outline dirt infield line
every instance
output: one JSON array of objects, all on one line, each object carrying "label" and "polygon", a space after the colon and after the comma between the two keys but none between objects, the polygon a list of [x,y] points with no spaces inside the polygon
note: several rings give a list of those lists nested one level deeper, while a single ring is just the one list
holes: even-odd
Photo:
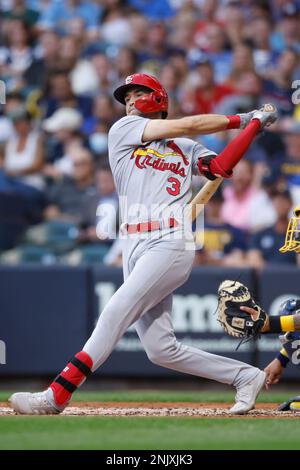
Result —
[{"label": "dirt infield line", "polygon": [[[60,416],[139,416],[164,417],[168,416],[187,417],[210,417],[214,418],[223,417],[238,417],[235,415],[230,415],[228,411],[231,405],[222,403],[183,403],[185,402],[171,403],[125,402],[121,403],[111,402],[99,403],[95,402],[79,403],[75,402],[65,410]],[[294,412],[280,412],[276,411],[277,405],[268,403],[262,403],[257,405],[256,409],[241,417],[256,418],[292,418],[296,419],[300,417],[300,413]],[[7,403],[0,403],[0,416],[16,416],[13,410],[9,407]]]}]

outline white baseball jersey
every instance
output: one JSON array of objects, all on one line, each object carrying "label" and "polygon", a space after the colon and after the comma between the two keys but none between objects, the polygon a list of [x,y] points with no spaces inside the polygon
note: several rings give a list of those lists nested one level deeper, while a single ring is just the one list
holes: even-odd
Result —
[{"label": "white baseball jersey", "polygon": [[115,123],[109,131],[109,159],[116,186],[120,199],[120,211],[122,222],[133,223],[160,218],[163,210],[175,208],[173,214],[177,212],[176,207],[182,207],[191,200],[191,182],[192,174],[199,174],[197,163],[199,158],[208,155],[215,155],[215,153],[196,142],[187,138],[165,139],[148,142],[142,142],[143,133],[149,119],[137,116],[126,116]]}]

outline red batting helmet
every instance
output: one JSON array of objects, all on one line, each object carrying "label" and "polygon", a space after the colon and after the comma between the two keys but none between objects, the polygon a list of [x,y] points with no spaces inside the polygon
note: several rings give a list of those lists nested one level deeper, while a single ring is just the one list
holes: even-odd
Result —
[{"label": "red batting helmet", "polygon": [[141,112],[145,114],[158,112],[161,111],[163,120],[168,116],[168,96],[166,91],[164,88],[156,78],[150,75],[137,73],[129,76],[125,79],[125,84],[117,88],[114,92],[114,98],[125,106],[125,93],[135,86],[142,86],[148,88],[153,91],[151,93],[135,100],[135,107]]}]

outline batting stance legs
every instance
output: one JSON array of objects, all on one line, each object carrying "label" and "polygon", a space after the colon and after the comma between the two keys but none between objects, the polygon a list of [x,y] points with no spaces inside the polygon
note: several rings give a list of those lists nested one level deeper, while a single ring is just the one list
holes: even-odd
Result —
[{"label": "batting stance legs", "polygon": [[[46,413],[53,413],[62,411],[70,401],[72,394],[85,380],[88,375],[99,367],[108,357],[118,341],[133,323],[150,359],[157,364],[179,371],[233,385],[237,388],[236,405],[231,409],[233,413],[244,413],[253,407],[258,393],[264,382],[265,374],[252,366],[227,358],[207,353],[196,348],[184,345],[178,342],[175,336],[171,320],[172,292],[186,281],[191,271],[195,251],[185,251],[185,240],[160,240],[132,240],[125,249],[124,268],[125,282],[112,297],[102,312],[94,331],[81,352],[77,353],[51,384],[48,390],[39,394],[31,394],[24,405],[24,394],[14,394],[10,400],[16,411],[28,413],[41,413],[41,409]],[[40,395],[41,405],[35,405],[36,395]]]},{"label": "batting stance legs", "polygon": [[259,373],[258,369],[244,363],[224,357],[210,354],[194,347],[186,346],[178,342],[175,336],[171,318],[172,304],[172,292],[179,286],[185,282],[190,273],[195,252],[185,250],[183,239],[156,243],[156,241],[145,242],[137,246],[133,239],[129,243],[125,254],[124,267],[125,281],[122,287],[118,290],[100,316],[98,323],[90,339],[82,349],[93,359],[93,370],[97,369],[106,359],[110,354],[118,340],[133,323],[149,358],[153,363],[182,372],[210,379],[240,387],[248,383]]}]

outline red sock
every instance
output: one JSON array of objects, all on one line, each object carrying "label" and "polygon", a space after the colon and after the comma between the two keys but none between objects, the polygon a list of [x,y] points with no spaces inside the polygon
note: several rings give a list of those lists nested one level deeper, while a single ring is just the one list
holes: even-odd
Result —
[{"label": "red sock", "polygon": [[53,392],[55,403],[59,406],[63,406],[67,404],[70,400],[73,393],[85,380],[87,376],[91,374],[91,369],[93,365],[93,361],[89,355],[83,351],[77,353],[74,357],[67,365],[51,384],[50,387]]}]

